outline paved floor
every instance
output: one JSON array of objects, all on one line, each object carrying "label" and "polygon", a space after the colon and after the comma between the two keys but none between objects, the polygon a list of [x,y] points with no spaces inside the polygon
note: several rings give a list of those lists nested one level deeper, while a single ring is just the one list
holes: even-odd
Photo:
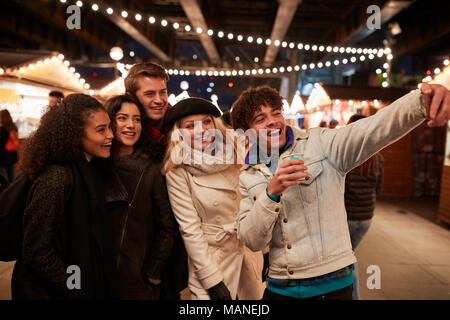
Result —
[{"label": "paved floor", "polygon": [[[392,202],[378,201],[372,226],[356,251],[359,264],[359,268],[361,295],[362,299],[450,299],[450,230],[411,212],[416,209],[407,208],[392,204]],[[366,272],[369,265],[376,265],[380,267],[381,273],[381,289],[368,290],[366,283],[369,276]]]},{"label": "paved floor", "polygon": [[[379,200],[377,206],[371,228],[356,251],[359,264],[361,299],[443,299],[450,300],[450,230],[433,222],[432,219],[422,218],[423,214],[416,214],[412,212],[428,210],[427,217],[432,216],[436,207],[435,202],[428,205],[424,201],[420,201],[420,205],[403,204],[406,201],[395,201]],[[10,280],[13,263],[0,263],[0,299],[10,299]],[[372,265],[379,266],[381,273],[381,289],[367,289],[367,280],[373,273],[367,273],[367,268]],[[187,292],[183,292],[182,298],[188,298]]]}]

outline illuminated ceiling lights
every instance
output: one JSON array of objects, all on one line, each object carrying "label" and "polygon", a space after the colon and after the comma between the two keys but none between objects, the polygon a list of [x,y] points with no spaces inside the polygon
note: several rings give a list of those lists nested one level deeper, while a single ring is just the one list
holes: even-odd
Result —
[{"label": "illuminated ceiling lights", "polygon": [[[18,74],[26,76],[26,72],[40,72],[39,68],[43,67],[48,66],[52,63],[59,65],[63,68],[69,73],[70,73],[73,78],[74,83],[77,83],[80,89],[84,91],[84,89],[90,89],[90,84],[86,82],[86,80],[82,78],[79,73],[76,73],[76,68],[72,67],[70,61],[66,60],[64,54],[57,54],[50,57],[44,58],[40,60],[19,67],[8,72]],[[0,74],[4,74],[6,72],[2,69],[0,69],[4,72],[0,72]],[[92,89],[88,91],[85,91],[91,94]]]},{"label": "illuminated ceiling lights", "polygon": [[[381,57],[382,55],[389,55],[388,59],[392,59],[392,55],[388,54],[391,53],[379,48],[366,48],[336,47],[326,46],[323,44],[306,44],[298,43],[296,46],[294,42],[287,43],[286,41],[279,40],[275,40],[274,43],[275,46],[289,47],[291,49],[295,48],[295,46],[300,50],[309,50],[316,51],[318,50],[322,52],[325,50],[329,52],[353,54],[357,53],[360,54],[372,54]],[[272,44],[272,40],[261,35],[246,35],[248,36],[238,35],[237,37],[231,32],[227,33],[223,31],[220,33],[212,29],[208,29],[207,35],[211,37],[215,35],[222,39],[226,33],[227,35],[227,39],[241,41],[245,38],[249,43],[253,43],[256,38],[256,44],[264,44],[268,46]],[[123,18],[130,18],[130,16],[134,16],[137,21],[141,21],[145,15],[135,11],[134,14],[129,14],[126,10],[119,11]],[[150,24],[154,24],[159,20],[164,28],[168,25],[167,18],[158,18],[154,16],[149,16],[148,21]],[[97,11],[100,9],[98,4],[92,4],[92,11]],[[110,7],[105,10],[110,16],[115,11]],[[192,29],[190,25],[186,25],[184,29],[187,33]],[[195,31],[199,34],[203,33],[202,28],[196,28]],[[80,7],[84,6],[82,1],[77,1],[76,4]],[[61,3],[66,3],[66,0],[60,0]],[[173,22],[176,23],[179,25],[179,22]]]},{"label": "illuminated ceiling lights", "polygon": [[[255,68],[251,69],[241,70],[224,69],[220,71],[204,70],[198,69],[192,72],[198,76],[224,76],[237,75],[242,76],[246,75],[247,76],[251,75],[274,74],[290,72],[296,71],[297,73],[300,69],[304,70],[308,70],[319,69],[324,67],[331,67],[332,62],[328,61],[324,63],[320,62],[316,64],[312,63],[308,65],[304,63],[301,67],[298,65],[292,66],[283,66],[263,69],[261,68]],[[334,65],[345,64],[357,63],[356,57],[351,57],[350,60],[345,58],[340,60],[337,59],[333,61]],[[188,75],[189,70],[175,69],[167,69],[168,75]],[[238,61],[240,57],[236,57],[235,60]]]}]

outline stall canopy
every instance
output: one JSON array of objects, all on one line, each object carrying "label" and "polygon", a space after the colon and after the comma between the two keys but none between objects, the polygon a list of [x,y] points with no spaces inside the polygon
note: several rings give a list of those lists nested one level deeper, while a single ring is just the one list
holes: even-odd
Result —
[{"label": "stall canopy", "polygon": [[314,127],[318,126],[320,122],[325,121],[328,123],[332,120],[337,120],[340,126],[345,125],[351,116],[356,113],[361,113],[367,116],[376,112],[376,110],[382,108],[410,91],[410,89],[373,87],[363,86],[352,86],[316,83],[312,92],[306,104],[306,108],[308,115],[305,125],[309,127]]},{"label": "stall canopy", "polygon": [[0,109],[5,109],[9,110],[19,129],[19,137],[25,137],[35,130],[39,122],[40,118],[47,108],[48,102],[48,95],[50,91],[55,90],[62,91],[65,95],[76,92],[94,95],[95,91],[87,81],[81,77],[77,71],[63,55],[57,52],[34,51],[22,50],[0,50]]},{"label": "stall canopy", "polygon": [[54,52],[20,50],[0,50],[0,80],[16,82],[43,87],[50,89],[62,91],[66,93],[75,92],[80,92],[88,94],[94,93],[90,85],[85,79],[81,78],[74,67],[70,66],[70,61],[64,59],[64,55]]}]

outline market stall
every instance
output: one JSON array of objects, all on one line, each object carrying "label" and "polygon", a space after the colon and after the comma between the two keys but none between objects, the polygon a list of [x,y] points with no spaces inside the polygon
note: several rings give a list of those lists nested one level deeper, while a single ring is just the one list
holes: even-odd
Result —
[{"label": "market stall", "polygon": [[337,85],[316,83],[306,104],[307,120],[305,118],[305,128],[318,127],[321,121],[325,121],[328,123],[332,120],[338,120],[338,127],[344,126],[353,114],[358,113],[368,116],[374,114],[378,109],[382,108],[411,90],[398,88],[387,88],[360,86],[355,86]]},{"label": "market stall", "polygon": [[19,129],[19,137],[24,138],[34,131],[38,124],[41,116],[47,107],[48,103],[48,95],[51,91],[56,90],[61,91],[65,95],[75,92],[80,92],[88,94],[94,94],[94,90],[90,88],[90,86],[70,64],[69,60],[65,60],[63,55],[56,52],[51,52],[16,50],[0,50],[0,109],[8,109],[12,117]]}]

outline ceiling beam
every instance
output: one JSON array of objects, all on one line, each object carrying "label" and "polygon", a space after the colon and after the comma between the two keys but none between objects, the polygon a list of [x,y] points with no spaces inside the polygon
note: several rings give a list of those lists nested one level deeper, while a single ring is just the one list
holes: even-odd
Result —
[{"label": "ceiling beam", "polygon": [[367,0],[357,6],[351,8],[351,11],[346,14],[325,37],[325,41],[332,39],[335,46],[350,45],[354,45],[356,44],[373,33],[377,29],[369,29],[367,26],[367,20],[371,14],[366,13],[369,5],[376,5],[381,8],[380,15],[380,26],[390,20],[400,12],[408,7],[416,1],[414,0]]},{"label": "ceiling beam", "polygon": [[215,45],[211,37],[206,34],[208,29],[202,12],[197,1],[198,0],[180,0],[180,3],[194,30],[200,28],[204,31],[198,35],[199,39],[207,54],[209,59],[212,64],[218,64],[222,61]]},{"label": "ceiling beam", "polygon": [[[430,51],[447,52],[450,47],[450,43],[448,40],[450,37],[450,23],[448,19],[448,14],[443,10],[437,10],[434,8],[440,8],[438,4],[433,8],[416,8],[415,12],[410,14],[401,21],[399,23],[405,30],[398,35],[394,37],[394,45],[393,47],[394,57],[398,57],[407,54],[416,54],[420,51],[426,48],[431,49],[430,47],[436,47]],[[410,24],[408,21],[415,21],[418,23]]]},{"label": "ceiling beam", "polygon": [[268,47],[265,54],[263,62],[264,66],[271,66],[275,60],[280,46],[275,46],[274,42],[277,40],[282,41],[286,34],[293,18],[297,10],[297,8],[301,0],[279,0],[280,4],[278,8],[276,18],[273,27],[270,39],[271,39],[271,43]]},{"label": "ceiling beam", "polygon": [[[32,22],[42,27],[40,30],[29,30],[30,34],[42,33],[41,37],[45,37],[42,29],[48,30],[47,33],[52,35],[59,34],[63,37],[68,34],[74,35],[85,43],[94,48],[100,49],[109,52],[111,43],[109,38],[100,38],[98,25],[93,23],[92,27],[93,31],[91,31],[87,28],[83,28],[80,30],[69,30],[66,25],[66,19],[65,6],[64,8],[58,5],[55,10],[51,10],[48,6],[43,5],[36,1],[23,1],[15,0],[11,2],[15,5],[14,11],[8,13],[5,17],[9,19],[10,17],[14,15],[20,20],[29,20],[26,22]],[[48,47],[62,50],[61,46],[54,45]],[[23,10],[24,7],[27,10]]]},{"label": "ceiling beam", "polygon": [[[111,14],[107,14],[105,10],[101,10],[102,14],[115,24],[118,27],[132,38],[137,41],[155,55],[159,59],[164,62],[170,62],[171,58],[162,50],[155,44],[151,41],[134,26],[121,16],[118,12],[115,11]],[[96,3],[103,8],[110,7],[105,1],[101,0],[96,0],[94,1],[90,0],[90,4]]]}]

